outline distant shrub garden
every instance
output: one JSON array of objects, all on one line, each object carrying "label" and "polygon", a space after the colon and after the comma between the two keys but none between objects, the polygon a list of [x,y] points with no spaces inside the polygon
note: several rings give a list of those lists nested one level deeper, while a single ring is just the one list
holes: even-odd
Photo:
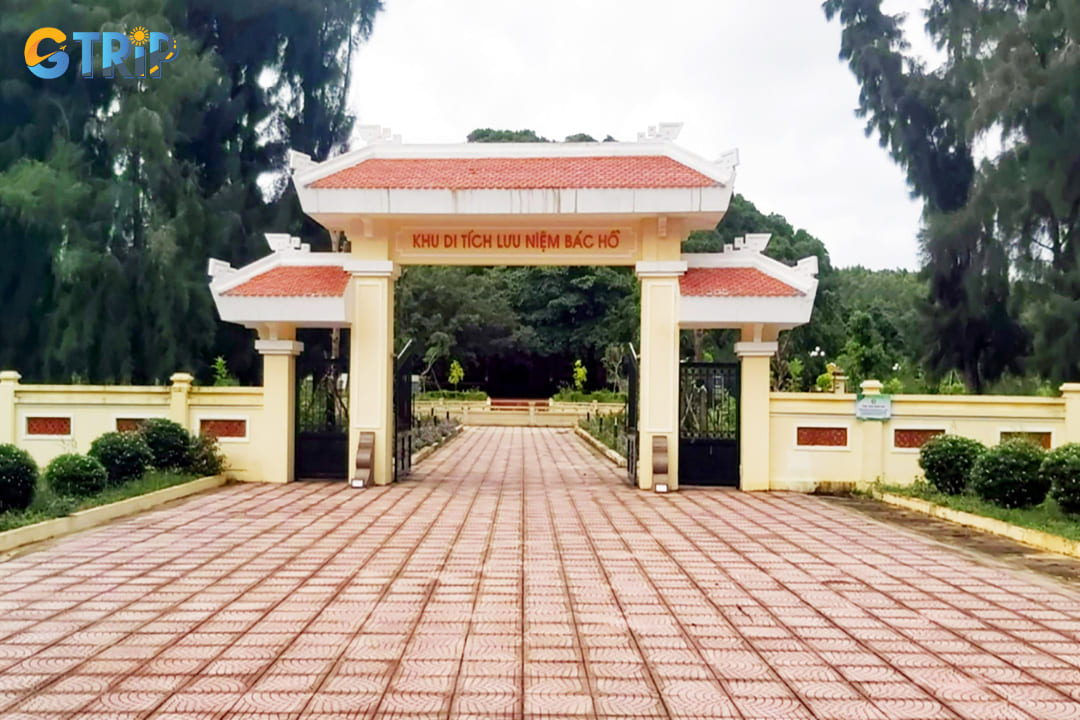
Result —
[{"label": "distant shrub garden", "polygon": [[567,402],[582,403],[587,402],[610,403],[625,403],[627,400],[627,394],[604,389],[596,390],[587,392],[569,387],[564,387],[552,396],[552,400],[558,402]]},{"label": "distant shrub garden", "polygon": [[225,469],[225,458],[215,438],[203,435],[193,435],[177,423],[162,419],[144,421],[137,432],[108,432],[95,439],[86,455],[67,453],[54,458],[42,472],[27,452],[12,445],[0,445],[0,531],[69,514],[77,510],[132,497],[200,477],[220,474]]},{"label": "distant shrub garden", "polygon": [[951,435],[941,435],[928,440],[920,450],[919,463],[925,473],[925,481],[904,487],[888,487],[888,492],[917,497],[958,510],[969,512],[1040,530],[1080,541],[1080,444],[1069,444],[1047,451],[1029,438],[1008,439],[989,449],[972,439]]},{"label": "distant shrub garden", "polygon": [[437,390],[415,394],[414,400],[441,400],[476,401],[487,401],[488,395],[485,391],[479,390]]}]

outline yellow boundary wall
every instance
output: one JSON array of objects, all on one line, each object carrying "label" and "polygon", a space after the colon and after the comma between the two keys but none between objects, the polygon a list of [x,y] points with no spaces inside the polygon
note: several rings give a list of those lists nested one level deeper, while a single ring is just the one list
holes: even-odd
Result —
[{"label": "yellow boundary wall", "polygon": [[180,373],[173,376],[171,386],[35,385],[19,383],[17,373],[0,373],[0,444],[12,443],[28,451],[41,468],[60,454],[71,452],[86,453],[92,441],[104,433],[123,428],[130,421],[152,418],[171,418],[195,434],[213,428],[227,433],[219,438],[220,446],[228,460],[228,476],[243,481],[261,480],[274,476],[274,468],[264,466],[272,448],[281,444],[267,429],[268,419],[264,410],[263,387],[193,387],[191,375]]},{"label": "yellow boundary wall", "polygon": [[902,485],[913,483],[923,474],[918,464],[920,442],[937,431],[974,438],[987,445],[997,445],[1007,434],[1030,434],[1050,447],[1080,441],[1080,384],[1066,384],[1059,398],[1000,396],[893,395],[889,420],[858,420],[855,416],[856,394],[770,393],[770,489],[809,491],[824,483],[844,483],[862,486],[878,481]]},{"label": "yellow boundary wall", "polygon": [[[879,480],[895,484],[910,484],[922,475],[918,464],[919,444],[935,432],[957,433],[994,446],[1008,433],[1030,433],[1050,447],[1080,441],[1080,384],[1065,384],[1060,397],[893,395],[891,417],[884,421],[855,419],[856,394],[784,393],[768,394],[768,432],[751,433],[743,420],[743,472],[747,475],[746,457],[768,458],[760,477],[743,477],[743,488],[812,491],[822,485],[864,486]],[[178,372],[167,386],[28,385],[20,383],[17,372],[0,372],[0,443],[13,443],[28,450],[41,467],[63,452],[86,452],[94,439],[128,421],[157,417],[172,418],[192,432],[216,430],[229,464],[228,476],[245,481],[285,482],[291,478],[276,459],[288,439],[280,437],[280,429],[293,423],[267,404],[263,387],[195,387],[191,375]],[[536,403],[523,407],[502,407],[486,401],[416,401],[416,415],[449,414],[467,425],[520,425],[573,427],[588,414],[615,414],[624,407],[618,403]],[[873,393],[880,384],[868,380],[863,389]]]}]

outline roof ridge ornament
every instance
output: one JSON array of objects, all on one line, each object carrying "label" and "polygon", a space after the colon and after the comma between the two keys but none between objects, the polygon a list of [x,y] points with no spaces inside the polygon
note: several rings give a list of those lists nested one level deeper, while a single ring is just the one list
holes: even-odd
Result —
[{"label": "roof ridge ornament", "polygon": [[678,137],[684,125],[684,122],[661,122],[656,125],[649,126],[646,132],[639,132],[637,138],[638,142],[645,142],[657,140],[662,140],[670,142],[674,142]]},{"label": "roof ridge ornament", "polygon": [[744,236],[735,238],[733,243],[729,244],[725,244],[722,250],[722,254],[736,253],[744,251],[760,254],[765,250],[771,238],[771,233],[749,233]]},{"label": "roof ridge ornament", "polygon": [[740,157],[738,148],[734,148],[723,153],[714,163],[717,167],[728,171],[733,179],[735,174],[736,169],[740,163]]},{"label": "roof ridge ornament", "polygon": [[390,128],[377,125],[361,125],[357,127],[357,133],[362,141],[368,146],[384,144],[402,144],[402,138],[400,134],[393,134]]},{"label": "roof ridge ornament", "polygon": [[232,267],[230,263],[222,260],[211,258],[208,263],[207,272],[212,281],[216,282],[223,281],[236,274],[238,270]]},{"label": "roof ridge ornament", "polygon": [[302,172],[318,164],[313,161],[310,155],[295,150],[289,149],[287,156],[288,166],[291,173]]},{"label": "roof ridge ornament", "polygon": [[287,233],[265,233],[265,239],[272,252],[276,253],[293,252],[298,252],[305,253],[310,252],[310,244],[306,243],[302,243],[300,238],[295,236],[291,236]]}]

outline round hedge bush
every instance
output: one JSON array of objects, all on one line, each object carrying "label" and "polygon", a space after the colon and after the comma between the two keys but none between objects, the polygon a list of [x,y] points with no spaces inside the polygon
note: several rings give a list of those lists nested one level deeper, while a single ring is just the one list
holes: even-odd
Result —
[{"label": "round hedge bush", "polygon": [[223,472],[226,464],[226,459],[220,448],[217,438],[210,435],[203,434],[190,437],[189,456],[189,462],[184,469],[202,477],[217,475]]},{"label": "round hedge bush", "polygon": [[1070,443],[1047,452],[1040,468],[1040,475],[1050,488],[1050,495],[1066,513],[1080,514],[1080,444]]},{"label": "round hedge bush", "polygon": [[1037,505],[1045,500],[1049,487],[1049,482],[1040,472],[1045,453],[1043,449],[1027,440],[1017,439],[1006,441],[995,447],[988,449],[976,462],[971,475],[971,487],[983,499],[1006,508],[1025,508]]},{"label": "round hedge bush", "polygon": [[160,418],[156,418],[145,421],[140,428],[139,433],[149,448],[152,455],[151,463],[156,469],[183,469],[188,467],[191,459],[191,442],[190,435],[184,427],[173,421]]},{"label": "round hedge bush", "polygon": [[76,497],[85,497],[102,491],[108,485],[108,474],[104,465],[93,457],[76,454],[64,454],[54,459],[45,470],[44,477],[47,485],[58,495]]},{"label": "round hedge bush", "polygon": [[99,437],[91,444],[89,455],[99,461],[106,470],[109,484],[115,486],[141,477],[151,462],[152,458],[151,452],[146,443],[139,434],[130,432],[110,432]]},{"label": "round hedge bush", "polygon": [[9,444],[0,445],[0,512],[11,510],[21,510],[27,508],[33,500],[39,474],[37,465],[27,452]]},{"label": "round hedge bush", "polygon": [[919,465],[924,470],[927,481],[941,492],[952,495],[962,493],[968,486],[971,472],[976,462],[986,451],[985,445],[973,439],[956,435],[943,434],[934,437],[925,442],[920,450]]}]

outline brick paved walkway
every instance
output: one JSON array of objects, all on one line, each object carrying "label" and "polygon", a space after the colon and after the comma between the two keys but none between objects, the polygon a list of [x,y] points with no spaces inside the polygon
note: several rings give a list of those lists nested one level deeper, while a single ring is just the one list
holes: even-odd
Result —
[{"label": "brick paved walkway", "polygon": [[508,717],[525,716],[787,718],[1080,718],[1080,595],[1004,567],[985,563],[807,496],[700,490],[662,496],[632,491],[566,431],[518,429],[472,430],[418,467],[414,480],[388,488],[353,491],[340,484],[240,485],[79,536],[0,564],[0,715],[4,718],[89,718],[100,720],[237,718]]}]

